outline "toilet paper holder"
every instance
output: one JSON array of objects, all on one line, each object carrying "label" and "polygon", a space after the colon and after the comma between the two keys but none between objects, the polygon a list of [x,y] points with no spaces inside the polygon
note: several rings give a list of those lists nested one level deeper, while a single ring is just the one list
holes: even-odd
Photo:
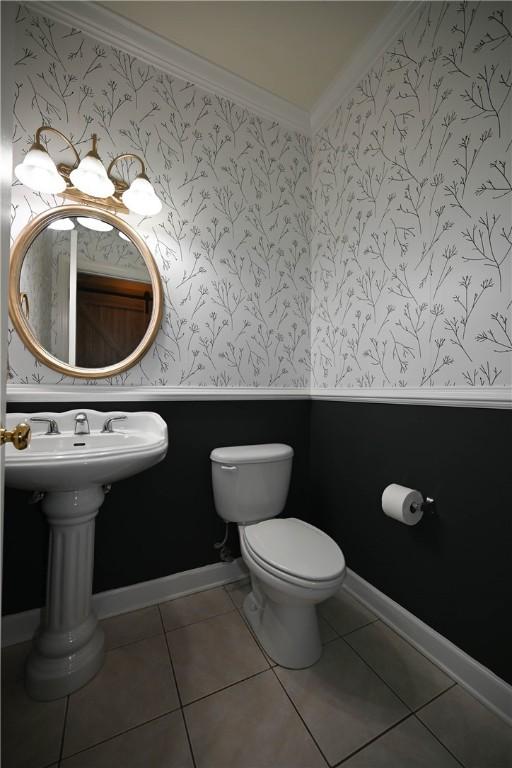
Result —
[{"label": "toilet paper holder", "polygon": [[427,496],[422,502],[412,502],[410,506],[410,510],[413,514],[421,511],[421,512],[433,514],[436,512],[435,501],[433,498]]}]

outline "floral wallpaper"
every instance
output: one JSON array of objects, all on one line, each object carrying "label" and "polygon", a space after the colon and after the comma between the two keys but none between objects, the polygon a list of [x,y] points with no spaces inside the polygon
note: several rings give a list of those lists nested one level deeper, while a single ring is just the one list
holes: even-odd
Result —
[{"label": "floral wallpaper", "polygon": [[[177,386],[363,387],[510,386],[512,382],[511,279],[512,245],[512,11],[509,3],[419,2],[416,15],[312,140],[251,114],[239,106],[153,69],[128,55],[19,6],[15,70],[14,139],[16,163],[28,148],[34,131],[42,122],[59,128],[86,153],[91,133],[98,132],[100,153],[106,162],[123,150],[141,154],[165,208],[157,218],[127,217],[147,241],[162,274],[166,302],[162,328],[152,349],[138,365],[111,384]],[[12,383],[73,383],[38,364],[11,330],[9,354]],[[34,214],[61,202],[57,197],[33,194],[16,182],[13,191],[13,238]],[[53,138],[47,144],[56,156],[69,157]],[[135,172],[125,163],[118,169],[125,177]]]},{"label": "floral wallpaper", "polygon": [[[152,350],[135,367],[110,383],[131,385],[305,387],[309,382],[311,143],[308,138],[252,114],[237,105],[163,73],[114,48],[101,45],[78,31],[32,13],[27,5],[19,5],[16,21],[14,136],[15,163],[20,161],[32,142],[35,131],[42,123],[56,127],[73,140],[83,155],[89,150],[91,133],[96,132],[100,138],[98,149],[105,163],[124,150],[140,154],[164,206],[158,218],[127,217],[147,240],[161,272],[166,297],[163,324]],[[12,328],[9,333],[10,383],[49,384],[74,382],[40,365],[23,346]],[[64,201],[54,196],[35,194],[17,182],[13,187],[12,232],[14,238],[33,215]],[[55,158],[71,161],[69,150],[53,137],[47,144]],[[125,164],[116,170],[133,178],[136,171]]]},{"label": "floral wallpaper", "polygon": [[510,3],[435,2],[418,4],[418,13],[314,138],[311,290],[312,312],[312,387],[357,387],[510,386],[512,359],[511,294],[512,228],[512,7]]}]

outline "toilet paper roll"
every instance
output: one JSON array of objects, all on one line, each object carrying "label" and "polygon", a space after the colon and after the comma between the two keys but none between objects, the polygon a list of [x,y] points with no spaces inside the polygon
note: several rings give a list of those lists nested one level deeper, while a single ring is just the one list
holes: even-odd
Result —
[{"label": "toilet paper roll", "polygon": [[423,510],[414,511],[410,506],[415,502],[421,504],[423,501],[423,497],[419,491],[396,484],[391,484],[384,489],[382,496],[382,509],[386,515],[410,526],[417,524],[421,519],[423,515]]}]

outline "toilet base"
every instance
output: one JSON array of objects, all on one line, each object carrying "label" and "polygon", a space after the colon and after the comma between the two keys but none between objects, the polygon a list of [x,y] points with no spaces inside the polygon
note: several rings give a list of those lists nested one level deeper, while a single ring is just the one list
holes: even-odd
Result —
[{"label": "toilet base", "polygon": [[253,578],[253,589],[244,600],[243,607],[244,613],[253,631],[264,650],[271,659],[281,666],[293,669],[300,669],[310,667],[321,657],[322,649],[315,603],[277,603],[255,587]]}]

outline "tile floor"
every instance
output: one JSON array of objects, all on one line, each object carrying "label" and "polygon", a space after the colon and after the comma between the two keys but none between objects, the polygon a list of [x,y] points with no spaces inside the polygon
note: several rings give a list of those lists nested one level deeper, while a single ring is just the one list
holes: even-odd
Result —
[{"label": "tile floor", "polygon": [[278,667],[262,652],[247,626],[239,609],[249,586],[239,582],[103,621],[107,647],[106,662],[100,674],[81,690],[64,699],[48,703],[30,701],[23,689],[23,665],[29,646],[28,642],[3,651],[2,768],[287,768],[323,768],[340,765],[349,768],[512,768],[512,730],[344,591],[322,606],[320,623],[324,648],[322,659],[309,670],[294,671]]}]

